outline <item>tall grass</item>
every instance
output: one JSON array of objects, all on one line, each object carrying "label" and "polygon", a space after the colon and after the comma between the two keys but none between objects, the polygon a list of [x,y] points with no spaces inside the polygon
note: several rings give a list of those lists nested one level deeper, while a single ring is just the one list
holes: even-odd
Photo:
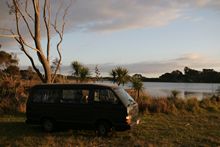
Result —
[{"label": "tall grass", "polygon": [[175,114],[189,112],[195,113],[199,113],[203,111],[215,111],[220,112],[220,102],[219,97],[215,97],[207,98],[200,100],[199,100],[196,98],[190,98],[184,99],[176,97],[170,97],[154,98],[146,95],[142,95],[139,99],[136,99],[137,102],[139,106],[139,112],[142,113],[164,113],[169,114],[167,113]]}]

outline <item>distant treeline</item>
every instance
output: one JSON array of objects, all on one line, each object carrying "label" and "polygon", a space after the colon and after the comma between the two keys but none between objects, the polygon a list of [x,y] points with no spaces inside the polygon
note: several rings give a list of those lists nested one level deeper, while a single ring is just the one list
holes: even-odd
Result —
[{"label": "distant treeline", "polygon": [[199,70],[192,69],[188,67],[185,67],[184,69],[184,73],[178,70],[175,70],[170,73],[166,73],[162,74],[159,78],[150,78],[142,77],[142,80],[145,82],[182,82],[199,83],[220,83],[220,72],[218,72],[212,69],[204,69],[201,71],[197,71]]},{"label": "distant treeline", "polygon": [[[196,70],[188,67],[185,67],[183,72],[179,71],[180,70],[175,70],[169,73],[165,73],[160,76],[157,78],[152,78],[144,77],[143,75],[139,74],[132,75],[138,77],[144,82],[177,82],[196,83],[220,83],[220,72],[218,72],[213,69],[204,69],[201,71]],[[21,77],[25,79],[35,77],[36,80],[37,76],[35,72],[26,70],[21,70]],[[100,77],[99,81],[100,80],[107,81],[113,81],[113,78],[111,77]],[[76,80],[76,78],[72,75],[70,75],[65,78],[68,80]],[[90,75],[89,79],[95,81],[96,79],[96,77],[91,77]],[[62,77],[64,75],[58,75],[58,77]]]}]

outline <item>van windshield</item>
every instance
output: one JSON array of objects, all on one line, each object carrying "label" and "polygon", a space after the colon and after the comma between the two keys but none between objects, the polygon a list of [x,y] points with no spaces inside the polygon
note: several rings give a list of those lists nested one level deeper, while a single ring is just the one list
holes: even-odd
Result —
[{"label": "van windshield", "polygon": [[119,87],[120,88],[115,88],[114,90],[119,97],[122,102],[124,105],[124,106],[128,107],[129,106],[136,103],[134,100],[123,88]]}]

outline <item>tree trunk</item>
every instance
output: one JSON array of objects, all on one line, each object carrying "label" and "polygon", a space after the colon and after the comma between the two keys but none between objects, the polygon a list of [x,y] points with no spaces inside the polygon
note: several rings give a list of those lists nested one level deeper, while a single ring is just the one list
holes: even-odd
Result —
[{"label": "tree trunk", "polygon": [[42,47],[41,44],[41,34],[40,29],[41,31],[40,26],[40,10],[39,1],[37,0],[33,0],[33,2],[35,10],[35,41],[34,39],[35,43],[36,49],[38,49],[39,53],[38,51],[37,53],[39,60],[41,63],[43,67],[44,71],[44,81],[42,82],[47,83],[51,83],[52,78],[51,77],[51,70],[50,63],[47,59],[43,53]]}]

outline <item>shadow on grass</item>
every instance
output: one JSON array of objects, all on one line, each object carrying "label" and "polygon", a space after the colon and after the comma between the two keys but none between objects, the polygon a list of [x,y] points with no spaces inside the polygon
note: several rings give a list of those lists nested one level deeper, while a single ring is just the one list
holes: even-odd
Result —
[{"label": "shadow on grass", "polygon": [[31,136],[38,135],[42,134],[42,132],[39,127],[35,126],[29,126],[23,122],[0,122],[0,127],[1,129],[0,134],[0,138],[4,136],[10,137],[14,137],[19,136],[19,137],[24,136]]},{"label": "shadow on grass", "polygon": [[9,139],[24,137],[42,137],[47,135],[63,137],[68,136],[73,136],[80,137],[80,136],[88,138],[94,138],[95,135],[96,137],[96,134],[94,130],[82,128],[70,127],[61,126],[57,127],[55,131],[50,133],[44,132],[41,127],[42,126],[36,125],[28,125],[24,122],[0,122],[0,127],[1,129],[0,134],[0,138],[5,137],[6,137]]}]

